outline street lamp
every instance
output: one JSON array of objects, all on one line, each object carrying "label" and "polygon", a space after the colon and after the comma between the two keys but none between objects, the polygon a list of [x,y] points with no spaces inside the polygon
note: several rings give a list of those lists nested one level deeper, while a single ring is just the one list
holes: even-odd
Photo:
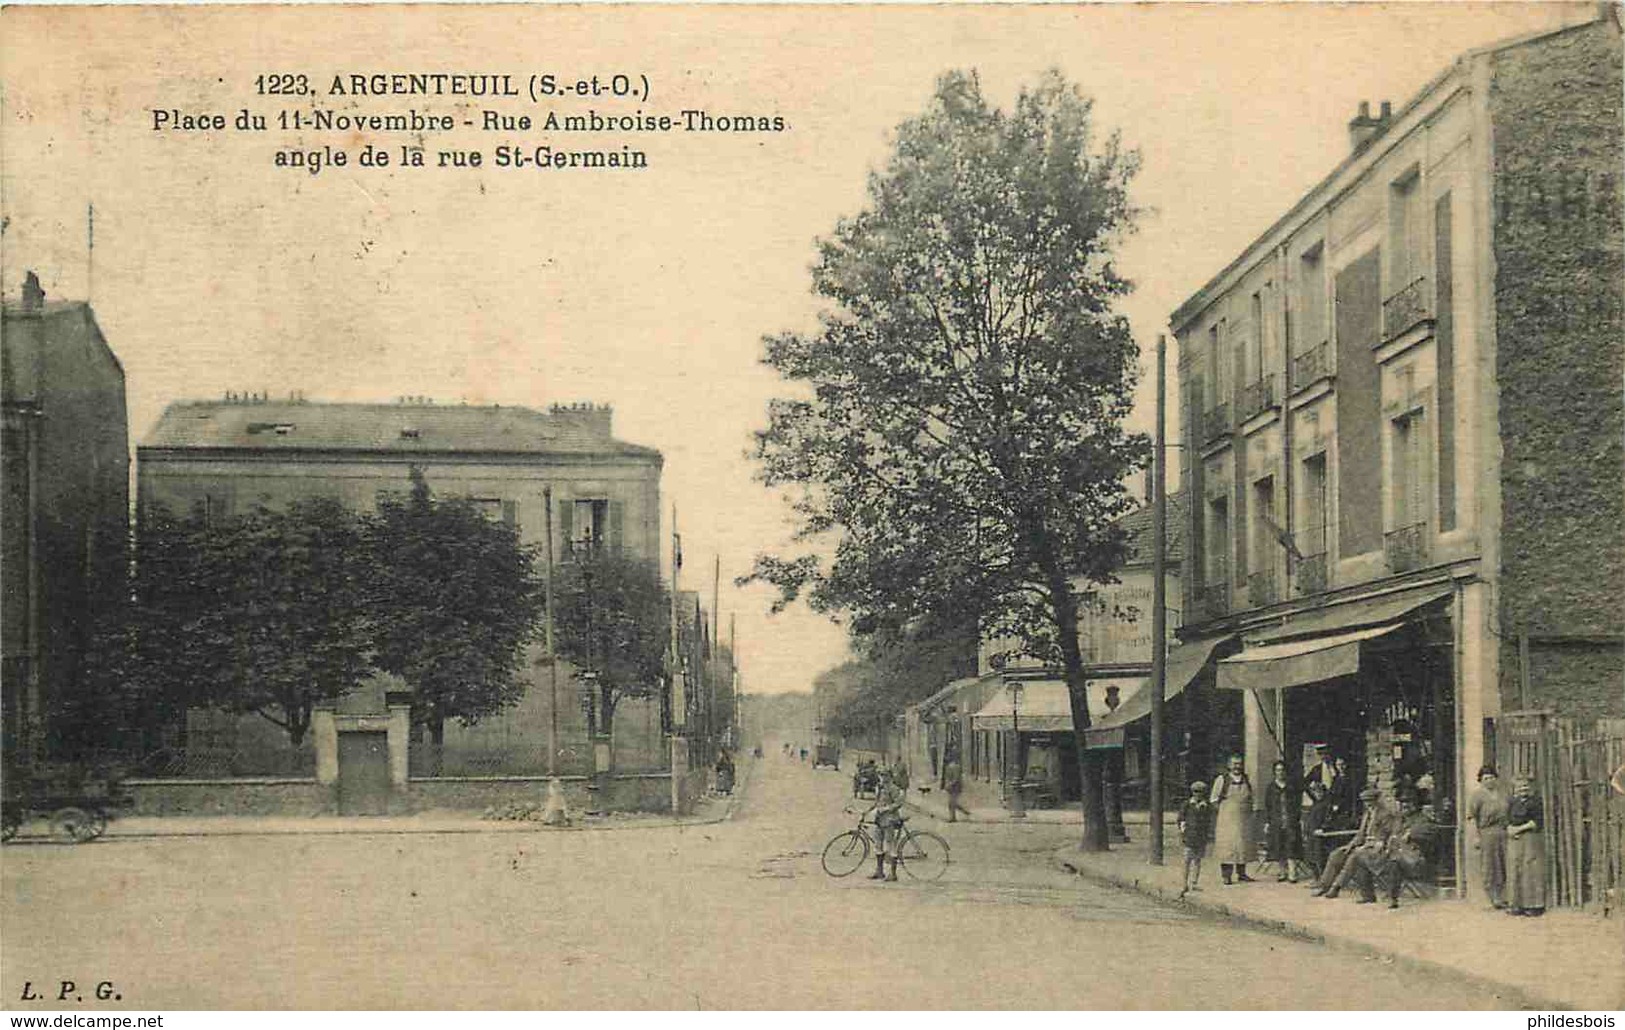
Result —
[{"label": "street lamp", "polygon": [[1024,692],[1024,685],[1018,681],[1010,681],[1006,685],[1011,704],[1016,767],[1013,789],[1009,794],[1011,819],[1024,819],[1026,815],[1022,786],[1024,777],[1023,749],[1019,728],[1019,710]]}]

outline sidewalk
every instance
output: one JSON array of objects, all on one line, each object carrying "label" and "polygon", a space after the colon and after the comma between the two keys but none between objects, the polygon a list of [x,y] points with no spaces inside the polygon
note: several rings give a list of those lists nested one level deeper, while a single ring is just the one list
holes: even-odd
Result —
[{"label": "sidewalk", "polygon": [[1054,853],[1054,863],[1087,879],[1137,891],[1163,901],[1211,912],[1281,933],[1481,981],[1508,1008],[1625,1009],[1625,917],[1606,918],[1558,908],[1539,918],[1514,918],[1473,901],[1403,899],[1399,910],[1389,910],[1385,904],[1361,905],[1354,900],[1355,891],[1331,900],[1312,897],[1308,885],[1279,883],[1271,879],[1225,887],[1212,861],[1204,862],[1200,890],[1180,898],[1182,863],[1176,837],[1169,835],[1164,866],[1150,866],[1144,837],[1107,853],[1083,853],[1071,845]]},{"label": "sidewalk", "polygon": [[[708,794],[697,799],[692,813],[676,818],[669,814],[628,812],[589,816],[573,810],[570,826],[549,826],[537,821],[510,819],[488,819],[466,810],[433,810],[406,816],[135,816],[111,818],[102,841],[172,837],[371,834],[551,833],[645,829],[710,825],[730,819],[747,788],[754,763],[743,763],[733,794],[726,796]],[[56,843],[63,838],[43,835],[45,829],[37,818],[24,825],[22,833],[7,845]]]}]

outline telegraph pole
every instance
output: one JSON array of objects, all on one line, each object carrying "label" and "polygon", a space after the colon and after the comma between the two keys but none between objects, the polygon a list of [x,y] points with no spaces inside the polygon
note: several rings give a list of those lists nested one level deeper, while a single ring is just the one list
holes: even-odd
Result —
[{"label": "telegraph pole", "polygon": [[553,510],[551,486],[545,486],[544,493],[546,557],[545,574],[545,601],[546,607],[545,644],[549,669],[550,695],[549,753],[548,766],[549,776],[556,776],[559,750],[558,731],[558,694],[557,661],[555,647]]},{"label": "telegraph pole", "polygon": [[1166,414],[1165,335],[1158,333],[1156,352],[1156,416],[1153,463],[1153,500],[1152,523],[1153,547],[1152,665],[1150,705],[1150,772],[1149,778],[1150,862],[1156,866],[1164,862],[1164,822],[1163,741],[1166,668],[1166,459],[1165,424]]}]

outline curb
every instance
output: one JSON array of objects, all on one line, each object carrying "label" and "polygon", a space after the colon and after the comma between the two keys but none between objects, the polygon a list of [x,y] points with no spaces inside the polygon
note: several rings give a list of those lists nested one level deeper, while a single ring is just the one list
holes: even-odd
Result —
[{"label": "curb", "polygon": [[1324,931],[1302,923],[1262,916],[1220,902],[1181,897],[1164,887],[1141,879],[1089,868],[1069,858],[1072,847],[1051,856],[1054,864],[1064,871],[1095,883],[1135,892],[1168,906],[1216,915],[1285,937],[1392,962],[1416,971],[1445,975],[1506,996],[1511,1007],[1518,1009],[1588,1009],[1570,1001],[1540,994],[1523,987],[1502,982],[1438,961],[1392,952],[1357,938]]},{"label": "curb", "polygon": [[[115,828],[92,843],[218,837],[449,835],[470,834],[529,834],[615,832],[695,827],[719,824],[732,819],[751,775],[748,770],[737,782],[734,792],[721,800],[720,811],[701,818],[690,817],[655,819],[619,825],[614,824],[555,826],[520,820],[474,820],[450,824],[443,823],[406,826],[368,827],[364,825],[325,826],[305,826],[291,825],[281,828],[229,827],[159,831],[120,832]],[[6,847],[67,845],[53,838],[27,838],[7,842]]]}]

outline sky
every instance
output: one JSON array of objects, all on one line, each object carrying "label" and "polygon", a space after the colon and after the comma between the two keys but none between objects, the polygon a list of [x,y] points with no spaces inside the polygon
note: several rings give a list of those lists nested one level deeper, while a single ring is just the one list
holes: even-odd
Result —
[{"label": "sky", "polygon": [[[617,437],[662,450],[666,531],[675,504],[685,547],[684,588],[709,587],[713,557],[721,557],[723,626],[735,617],[744,690],[769,693],[809,689],[813,676],[847,657],[844,630],[801,607],[770,618],[768,588],[731,586],[761,552],[783,551],[792,528],[780,499],[755,482],[747,453],[770,398],[788,391],[760,361],[762,335],[816,326],[809,272],[817,238],[864,206],[867,175],[885,162],[895,125],[923,109],[939,74],[972,68],[1001,107],[1053,66],[1094,99],[1096,121],[1143,155],[1132,196],[1147,212],[1119,259],[1139,288],[1122,304],[1145,354],[1134,429],[1153,424],[1152,349],[1170,314],[1347,155],[1346,123],[1362,100],[1400,104],[1469,47],[1590,17],[1590,3],[1265,5],[699,7],[5,8],[0,36],[0,282],[9,301],[31,268],[53,299],[88,299],[126,372],[132,447],[143,440],[168,402],[235,391],[302,392],[313,400],[389,400],[402,395],[533,407],[587,400],[614,405]],[[430,168],[360,167],[357,155],[369,141],[392,153],[417,140],[402,132],[279,130],[275,114],[315,105],[346,113],[519,114],[673,114],[783,116],[786,132],[571,135],[461,127],[426,137]],[[276,97],[256,93],[259,74],[303,74],[324,93],[334,74],[468,72],[576,79],[625,73],[650,92],[635,98]],[[641,147],[649,168],[625,172],[496,167],[497,146]],[[154,129],[154,110],[235,115],[245,109],[271,119],[265,132]],[[274,166],[278,150],[345,149],[351,163],[318,172]],[[433,167],[440,149],[483,152],[481,168]],[[87,207],[95,205],[94,254],[87,247]]]}]

